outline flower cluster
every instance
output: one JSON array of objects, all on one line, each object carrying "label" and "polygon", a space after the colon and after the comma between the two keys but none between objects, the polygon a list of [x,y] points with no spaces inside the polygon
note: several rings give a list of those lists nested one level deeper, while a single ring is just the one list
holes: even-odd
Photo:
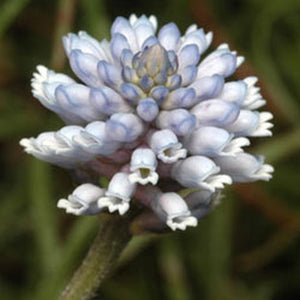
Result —
[{"label": "flower cluster", "polygon": [[[72,70],[83,83],[78,83],[68,76],[39,65],[32,79],[32,94],[47,108],[57,114],[67,125],[56,132],[45,132],[34,138],[22,139],[20,143],[27,152],[40,159],[62,167],[77,170],[81,168],[97,170],[99,176],[105,175],[111,179],[106,190],[90,183],[85,183],[76,188],[68,198],[59,200],[58,207],[76,215],[96,214],[103,211],[126,213],[133,201],[144,205],[151,209],[159,219],[173,230],[197,225],[197,221],[211,210],[218,201],[221,189],[233,182],[249,182],[257,180],[270,180],[273,167],[265,164],[263,157],[245,153],[243,147],[250,145],[249,137],[270,136],[272,113],[256,111],[266,103],[256,85],[257,77],[249,77],[237,81],[227,80],[245,59],[223,44],[210,54],[204,55],[212,40],[212,32],[206,33],[195,25],[190,26],[182,36],[174,22],[164,25],[156,35],[157,21],[154,16],[147,17],[131,15],[129,19],[118,17],[111,27],[111,40],[98,41],[82,31],[77,34],[70,33],[62,39]],[[183,198],[178,191],[183,188],[193,188],[193,193]],[[165,188],[164,182],[171,180],[173,189]]]}]

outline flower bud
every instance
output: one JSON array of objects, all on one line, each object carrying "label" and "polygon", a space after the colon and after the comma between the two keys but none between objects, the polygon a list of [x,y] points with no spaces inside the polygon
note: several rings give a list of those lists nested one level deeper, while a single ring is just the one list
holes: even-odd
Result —
[{"label": "flower bud", "polygon": [[143,133],[144,129],[144,125],[142,121],[135,115],[131,113],[117,113],[112,115],[106,123],[106,132],[108,136],[113,140],[120,142],[133,142]]},{"label": "flower bud", "polygon": [[102,60],[103,61],[99,61],[97,68],[98,74],[103,83],[112,88],[117,88],[121,85],[122,81],[121,75],[121,71],[118,67],[114,66],[114,65]]},{"label": "flower bud", "polygon": [[137,112],[140,118],[144,120],[146,122],[150,122],[154,120],[158,114],[159,110],[159,108],[156,102],[151,98],[144,98],[139,101],[137,108]]},{"label": "flower bud", "polygon": [[174,88],[172,86],[172,90],[173,89],[177,88],[181,85],[185,87],[192,83],[194,80],[197,74],[197,67],[192,65],[191,65],[183,68],[183,69],[178,72],[180,75],[180,81],[176,87],[176,84]]},{"label": "flower bud", "polygon": [[63,43],[67,56],[69,57],[72,50],[79,50],[83,53],[89,54],[100,60],[108,60],[109,58],[106,54],[100,43],[85,32],[81,30],[78,34],[78,35],[71,33],[66,36],[63,37]]},{"label": "flower bud", "polygon": [[246,97],[247,93],[247,86],[245,82],[241,80],[240,81],[236,81],[225,83],[225,84],[222,91],[218,96],[218,98],[222,99],[222,100],[230,102],[235,103],[240,106],[242,105]]},{"label": "flower bud", "polygon": [[178,108],[187,108],[191,107],[198,102],[196,102],[196,97],[195,90],[192,88],[180,88],[171,92],[168,96],[162,103],[161,107],[168,110]]},{"label": "flower bud", "polygon": [[75,81],[66,75],[52,71],[41,65],[37,66],[37,72],[33,72],[33,78],[31,82],[33,96],[39,100],[43,105],[60,116],[62,119],[68,123],[76,124],[80,124],[85,121],[79,116],[74,114],[70,111],[64,109],[58,102],[55,96],[55,91],[58,86],[64,86],[69,85],[75,83]]},{"label": "flower bud", "polygon": [[135,32],[127,19],[123,17],[117,17],[115,21],[113,23],[111,29],[111,33],[112,37],[116,34],[120,34],[124,36],[133,51],[136,52],[138,51],[138,47]]},{"label": "flower bud", "polygon": [[164,101],[167,96],[168,96],[169,92],[168,88],[167,88],[163,86],[155,86],[151,91],[151,97],[156,100],[159,105]]},{"label": "flower bud", "polygon": [[66,111],[70,111],[87,122],[91,122],[92,121],[101,119],[104,117],[102,113],[98,113],[97,111],[93,110],[89,103],[89,99],[90,89],[84,85],[80,84],[74,84],[66,85],[59,85],[55,91],[55,96],[60,106]]},{"label": "flower bud", "polygon": [[89,102],[93,109],[96,112],[108,115],[113,115],[114,113],[121,112],[128,112],[132,111],[132,108],[126,102],[119,94],[109,87],[105,86],[97,88],[92,88],[90,91],[89,98]]},{"label": "flower bud", "polygon": [[106,126],[105,122],[98,121],[90,123],[86,126],[84,130],[81,131],[79,135],[78,135],[73,138],[74,142],[86,152],[96,155],[100,155],[107,156],[112,154],[121,147],[121,143],[113,140],[109,138],[106,132]]},{"label": "flower bud", "polygon": [[120,60],[122,53],[125,49],[130,50],[131,50],[131,48],[125,36],[119,33],[115,33],[112,37],[110,44],[110,48],[112,55],[114,59],[117,64],[120,64]]},{"label": "flower bud", "polygon": [[144,94],[143,90],[136,85],[131,83],[123,83],[121,86],[121,92],[122,96],[126,99],[129,104],[137,104],[140,99],[143,98],[144,98],[145,94]]},{"label": "flower bud", "polygon": [[183,69],[185,67],[192,65],[196,65],[198,62],[200,58],[200,55],[198,47],[194,44],[190,44],[185,46],[179,51],[178,57],[178,61],[179,69]]},{"label": "flower bud", "polygon": [[102,85],[102,81],[98,75],[97,68],[97,66],[99,59],[92,55],[87,53],[84,53],[80,50],[72,50],[69,57],[70,65],[74,73],[85,83],[89,86],[93,87],[97,87]]},{"label": "flower bud", "polygon": [[141,48],[143,44],[148,38],[153,37],[157,26],[157,21],[155,17],[151,15],[148,19],[144,14],[140,17],[133,21],[131,17],[129,21],[131,25],[135,32],[135,34],[139,48]]},{"label": "flower bud", "polygon": [[175,134],[179,136],[183,136],[191,134],[193,132],[196,125],[196,117],[184,109],[173,109],[175,110],[167,111],[161,111],[156,121],[156,123],[159,128],[172,130]]},{"label": "flower bud", "polygon": [[181,34],[177,26],[173,23],[169,23],[161,28],[158,33],[158,39],[161,45],[167,50],[176,50],[178,46],[180,39]]},{"label": "flower bud", "polygon": [[224,85],[224,79],[222,76],[218,75],[214,74],[216,75],[203,77],[195,81],[190,87],[191,87],[195,90],[196,94],[196,98],[198,102],[209,99],[213,98],[218,95],[221,91]]},{"label": "flower bud", "polygon": [[144,69],[146,73],[142,75],[148,74],[151,77],[153,77],[160,73],[169,74],[169,72],[172,72],[174,68],[169,58],[167,51],[159,44],[154,44],[154,45],[146,49],[142,52],[140,56],[136,56],[136,60],[134,65],[133,63],[134,68],[138,71],[136,72],[139,73],[139,69]]},{"label": "flower bud", "polygon": [[203,101],[192,108],[190,112],[196,116],[197,120],[197,126],[209,126],[222,127],[229,124],[233,123],[238,117],[240,111],[238,106],[236,104],[228,102],[218,99],[213,99],[211,100]]},{"label": "flower bud", "polygon": [[220,75],[224,77],[228,77],[232,75],[235,71],[238,66],[243,60],[241,57],[237,57],[235,53],[230,51],[227,45],[221,45],[219,48],[207,56],[200,64],[198,70],[198,78],[205,76],[211,76],[216,74]]},{"label": "flower bud", "polygon": [[185,47],[187,45],[193,44],[197,46],[200,55],[208,48],[211,43],[213,35],[212,32],[205,34],[203,29],[197,29],[197,25],[191,25],[187,30],[183,38],[182,45],[181,43],[181,48]]}]

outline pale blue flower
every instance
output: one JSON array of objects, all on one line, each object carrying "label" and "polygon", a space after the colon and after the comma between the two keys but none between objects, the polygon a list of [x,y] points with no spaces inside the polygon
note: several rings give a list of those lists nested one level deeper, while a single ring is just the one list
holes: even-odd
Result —
[{"label": "pale blue flower", "polygon": [[122,215],[129,209],[131,198],[135,191],[136,186],[137,185],[129,180],[129,174],[120,172],[114,175],[110,182],[107,190],[104,195],[98,199],[98,206],[100,209],[107,208],[111,213],[117,211]]},{"label": "pale blue flower", "polygon": [[235,136],[270,136],[273,134],[270,130],[273,126],[273,124],[269,122],[273,117],[272,113],[266,112],[260,112],[248,110],[241,109],[238,118],[232,123],[226,126],[225,127],[227,131],[234,133]]},{"label": "pale blue flower", "polygon": [[[266,103],[256,85],[258,79],[253,76],[234,81],[228,79],[245,59],[223,43],[210,54],[204,53],[211,45],[213,34],[191,24],[183,35],[175,23],[166,24],[157,30],[157,18],[132,15],[128,19],[119,16],[114,22],[111,29],[111,39],[98,41],[82,30],[77,34],[71,33],[63,38],[63,45],[72,70],[79,78],[78,82],[66,75],[52,71],[43,66],[38,66],[31,83],[33,95],[44,106],[57,114],[67,124],[59,130],[43,133],[34,138],[24,138],[20,142],[26,152],[40,159],[76,171],[86,182],[100,176],[111,177],[107,191],[86,183],[66,199],[60,199],[58,206],[73,214],[93,214],[104,210],[123,214],[127,212],[133,199],[150,208],[169,228],[183,230],[188,226],[196,226],[197,220],[209,213],[219,200],[221,192],[227,183],[270,179],[273,168],[263,162],[263,158],[245,153],[243,148],[250,145],[250,138],[270,136],[272,113],[256,110]],[[184,199],[163,184],[172,181],[175,188],[197,188],[194,192]]]},{"label": "pale blue flower", "polygon": [[160,130],[156,131],[152,134],[150,136],[148,140],[149,145],[153,150],[156,154],[159,159],[168,164],[173,163],[177,161],[182,158],[186,157],[187,153],[186,149],[182,149],[182,144],[179,142],[177,137],[172,131],[168,129],[163,129],[165,130]]},{"label": "pale blue flower", "polygon": [[242,147],[250,145],[250,141],[246,138],[243,137],[234,139],[235,135],[221,128],[208,126],[204,126],[197,129],[190,135],[185,138],[184,145],[189,152],[193,155],[204,155],[209,157],[213,157],[227,155],[235,155],[236,153],[243,152]]},{"label": "pale blue flower", "polygon": [[196,119],[195,115],[191,114],[188,110],[184,109],[173,109],[175,110],[167,111],[162,111],[159,115],[156,121],[158,127],[161,128],[165,129],[169,129],[175,133],[176,135],[181,136],[190,135],[190,133],[194,131],[196,124]]},{"label": "pale blue flower", "polygon": [[69,195],[67,199],[60,199],[57,204],[57,207],[60,208],[65,209],[67,213],[77,215],[90,215],[97,214],[102,210],[98,207],[97,200],[104,195],[105,190],[98,187],[92,184],[87,183],[79,186],[75,189],[71,195]]},{"label": "pale blue flower", "polygon": [[129,180],[134,183],[136,182],[144,185],[151,182],[155,186],[158,181],[159,177],[156,171],[157,163],[156,157],[154,152],[150,149],[146,148],[139,148],[134,150],[131,157],[130,168],[131,173],[129,176]]},{"label": "pale blue flower", "polygon": [[141,119],[142,119],[147,122],[150,122],[154,120],[157,116],[159,112],[159,107],[154,99],[150,98],[145,98],[140,100],[137,106],[137,113]]},{"label": "pale blue flower", "polygon": [[240,111],[239,107],[233,103],[224,101],[220,99],[212,99],[201,102],[193,107],[190,112],[195,115],[197,119],[197,127],[202,126],[210,126],[223,127],[234,122],[238,118]]},{"label": "pale blue flower", "polygon": [[111,139],[108,135],[106,131],[106,123],[101,121],[97,121],[89,123],[78,135],[73,137],[73,144],[79,147],[86,152],[94,155],[95,156],[100,155],[107,156],[113,154],[118,149],[122,147],[122,144],[119,142]]},{"label": "pale blue flower", "polygon": [[106,132],[110,138],[116,141],[123,142],[132,142],[136,140],[144,131],[145,126],[142,121],[142,120],[138,118],[135,114],[129,113],[116,113],[111,116],[109,120],[107,120],[106,125]]},{"label": "pale blue flower", "polygon": [[220,167],[222,171],[230,176],[234,182],[250,182],[258,180],[262,180],[267,181],[271,179],[272,177],[271,173],[275,170],[270,164],[264,164],[264,157],[259,155],[253,155],[246,153],[240,153],[235,156],[231,157],[228,156],[218,157],[214,159],[215,161]]},{"label": "pale blue flower", "polygon": [[231,184],[232,182],[231,177],[227,175],[223,174],[219,174],[221,169],[210,159],[204,156],[191,156],[183,160],[177,162],[172,169],[172,177],[177,181],[183,186],[189,188],[199,187],[202,188],[207,189],[213,192],[217,189],[221,189],[224,188],[224,184]]},{"label": "pale blue flower", "polygon": [[175,193],[170,192],[168,193],[164,193],[155,198],[152,203],[152,208],[162,220],[166,222],[166,223],[173,231],[177,229],[184,230],[189,226],[193,227],[197,226],[197,218],[191,215],[191,213],[185,201],[179,195]]}]

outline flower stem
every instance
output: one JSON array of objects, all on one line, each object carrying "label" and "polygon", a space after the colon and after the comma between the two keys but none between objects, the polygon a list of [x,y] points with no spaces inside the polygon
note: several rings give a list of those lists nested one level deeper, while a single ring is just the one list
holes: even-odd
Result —
[{"label": "flower stem", "polygon": [[130,218],[111,215],[102,215],[100,229],[87,255],[69,283],[61,295],[60,300],[87,300],[92,298],[101,284],[107,277],[115,266],[119,256],[129,241],[131,236],[129,229]]}]

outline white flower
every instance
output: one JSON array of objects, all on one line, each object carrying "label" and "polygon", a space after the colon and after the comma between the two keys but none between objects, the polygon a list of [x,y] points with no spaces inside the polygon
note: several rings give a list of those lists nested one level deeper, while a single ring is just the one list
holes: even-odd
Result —
[{"label": "white flower", "polygon": [[248,110],[240,110],[240,113],[237,119],[233,123],[226,126],[225,128],[230,132],[234,133],[235,136],[252,136],[256,137],[270,136],[273,134],[270,130],[273,126],[273,124],[269,122],[273,117],[272,113],[266,112],[260,112]]},{"label": "white flower", "polygon": [[111,213],[119,210],[119,214],[122,215],[129,209],[129,203],[134,192],[136,187],[135,183],[130,182],[129,178],[129,174],[121,172],[115,174],[111,180],[108,187],[107,192],[106,190],[105,195],[98,200],[98,207],[102,209],[103,208],[107,208]]},{"label": "white flower", "polygon": [[175,133],[176,135],[181,136],[189,135],[194,129],[196,125],[196,117],[189,112],[188,110],[184,109],[173,109],[175,110],[167,111],[162,111],[159,115],[156,121],[158,127],[165,129],[169,129]]},{"label": "white flower", "polygon": [[210,126],[223,127],[232,123],[237,119],[240,111],[238,106],[233,103],[224,101],[220,99],[213,99],[201,102],[195,106],[191,109],[191,113],[195,115],[197,119],[197,127],[202,126]]},{"label": "white flower", "polygon": [[116,150],[120,148],[122,144],[121,143],[111,139],[108,135],[106,131],[106,126],[105,122],[100,121],[96,121],[90,123],[77,135],[73,137],[73,143],[80,147],[86,152],[93,154],[93,156],[100,155],[107,156],[113,154]]},{"label": "white flower", "polygon": [[155,170],[157,166],[157,162],[155,154],[151,149],[142,148],[138,148],[132,153],[130,165],[130,171],[132,172],[129,176],[129,180],[134,183],[139,183],[144,185],[150,182],[155,186],[158,181],[159,177]]},{"label": "white flower", "polygon": [[150,122],[154,120],[158,114],[159,110],[159,108],[155,100],[151,98],[145,98],[140,100],[137,106],[137,113],[141,119],[142,119],[146,122]]},{"label": "white flower", "polygon": [[[243,148],[250,145],[250,137],[271,136],[271,112],[256,110],[266,103],[256,85],[258,79],[253,76],[233,81],[228,79],[245,59],[229,48],[228,44],[222,44],[213,52],[203,55],[212,42],[213,34],[191,24],[183,35],[175,23],[169,23],[158,29],[157,18],[131,15],[128,19],[118,16],[111,27],[111,39],[99,41],[82,31],[77,34],[70,33],[62,39],[71,68],[81,83],[77,82],[68,76],[49,70],[43,66],[38,66],[32,80],[32,94],[46,107],[56,113],[67,125],[56,131],[45,132],[34,138],[24,138],[20,142],[26,152],[42,160],[70,169],[86,181],[101,174],[112,178],[105,194],[99,196],[97,211],[105,209],[123,214],[128,210],[132,197],[141,204],[151,208],[172,229],[184,229],[188,226],[196,226],[197,220],[211,211],[226,184],[270,179],[273,168],[263,162],[263,158],[245,153]],[[169,191],[173,183],[176,188],[195,188],[201,190],[185,198],[187,203],[178,195]],[[78,213],[79,205],[73,194],[66,200],[60,201],[66,210]],[[164,185],[170,180],[170,185]]]},{"label": "white flower", "polygon": [[246,153],[240,153],[233,157],[221,157],[215,158],[215,162],[221,167],[222,172],[230,175],[234,182],[250,182],[258,180],[262,180],[266,181],[270,180],[272,176],[271,173],[275,170],[272,166],[264,163],[264,158],[261,156],[256,156]]},{"label": "white flower", "polygon": [[166,222],[166,223],[173,231],[177,229],[184,230],[189,226],[193,227],[197,226],[197,219],[191,215],[191,213],[188,208],[187,204],[185,202],[178,194],[170,192],[171,193],[165,193],[160,195],[153,201],[152,206],[153,210],[157,213],[160,218]]},{"label": "white flower", "polygon": [[200,64],[198,70],[198,78],[205,76],[220,75],[227,77],[233,74],[238,66],[244,61],[244,58],[236,55],[236,52],[230,50],[228,44],[223,44],[218,47],[218,49],[213,52],[204,59]]},{"label": "white flower", "polygon": [[97,201],[100,197],[104,195],[104,190],[92,184],[87,183],[81,185],[75,189],[71,195],[69,195],[67,199],[60,199],[57,204],[57,207],[60,208],[65,209],[67,213],[73,214],[78,216],[81,215],[91,215],[99,213],[102,210],[97,206]]},{"label": "white flower", "polygon": [[243,107],[246,109],[257,109],[266,104],[266,100],[263,99],[261,94],[260,93],[260,88],[255,86],[258,80],[258,78],[254,76],[249,76],[251,77],[248,77],[243,80],[247,85],[247,94],[245,99],[243,103]]},{"label": "white flower", "polygon": [[173,163],[182,158],[186,157],[187,153],[186,149],[183,149],[181,144],[178,140],[175,134],[171,131],[167,129],[157,131],[152,134],[149,139],[149,144],[153,151],[156,153],[157,157],[165,163]]},{"label": "white flower", "polygon": [[[56,132],[46,132],[41,134],[36,138],[30,138],[28,139],[24,138],[20,141],[20,145],[24,147],[26,152],[40,159],[63,167],[68,168],[72,168],[76,167],[79,163],[85,162],[92,159],[92,155],[82,152],[80,148],[78,148],[72,144],[70,139],[65,136],[61,136]],[[72,134],[72,130],[68,133]],[[76,126],[70,126],[74,128]],[[78,134],[77,127],[76,129]]]},{"label": "white flower", "polygon": [[232,182],[230,176],[221,174],[217,174],[220,172],[220,168],[210,159],[204,156],[191,156],[181,161],[177,162],[174,166],[172,170],[172,177],[182,185],[186,187],[201,187],[209,190],[213,192],[217,188],[224,188],[224,184],[231,184]]},{"label": "white flower", "polygon": [[194,131],[192,134],[185,139],[184,145],[189,152],[193,155],[204,155],[209,157],[213,157],[227,155],[234,155],[239,152],[244,151],[240,148],[243,146],[246,146],[250,144],[249,140],[245,138],[237,138],[233,139],[234,135],[221,128],[214,127],[208,126],[203,126]]},{"label": "white flower", "polygon": [[138,138],[142,134],[144,130],[144,126],[141,120],[135,115],[131,113],[117,113],[112,115],[110,119],[106,122],[106,132],[108,136],[113,140],[120,142],[132,142]]}]

